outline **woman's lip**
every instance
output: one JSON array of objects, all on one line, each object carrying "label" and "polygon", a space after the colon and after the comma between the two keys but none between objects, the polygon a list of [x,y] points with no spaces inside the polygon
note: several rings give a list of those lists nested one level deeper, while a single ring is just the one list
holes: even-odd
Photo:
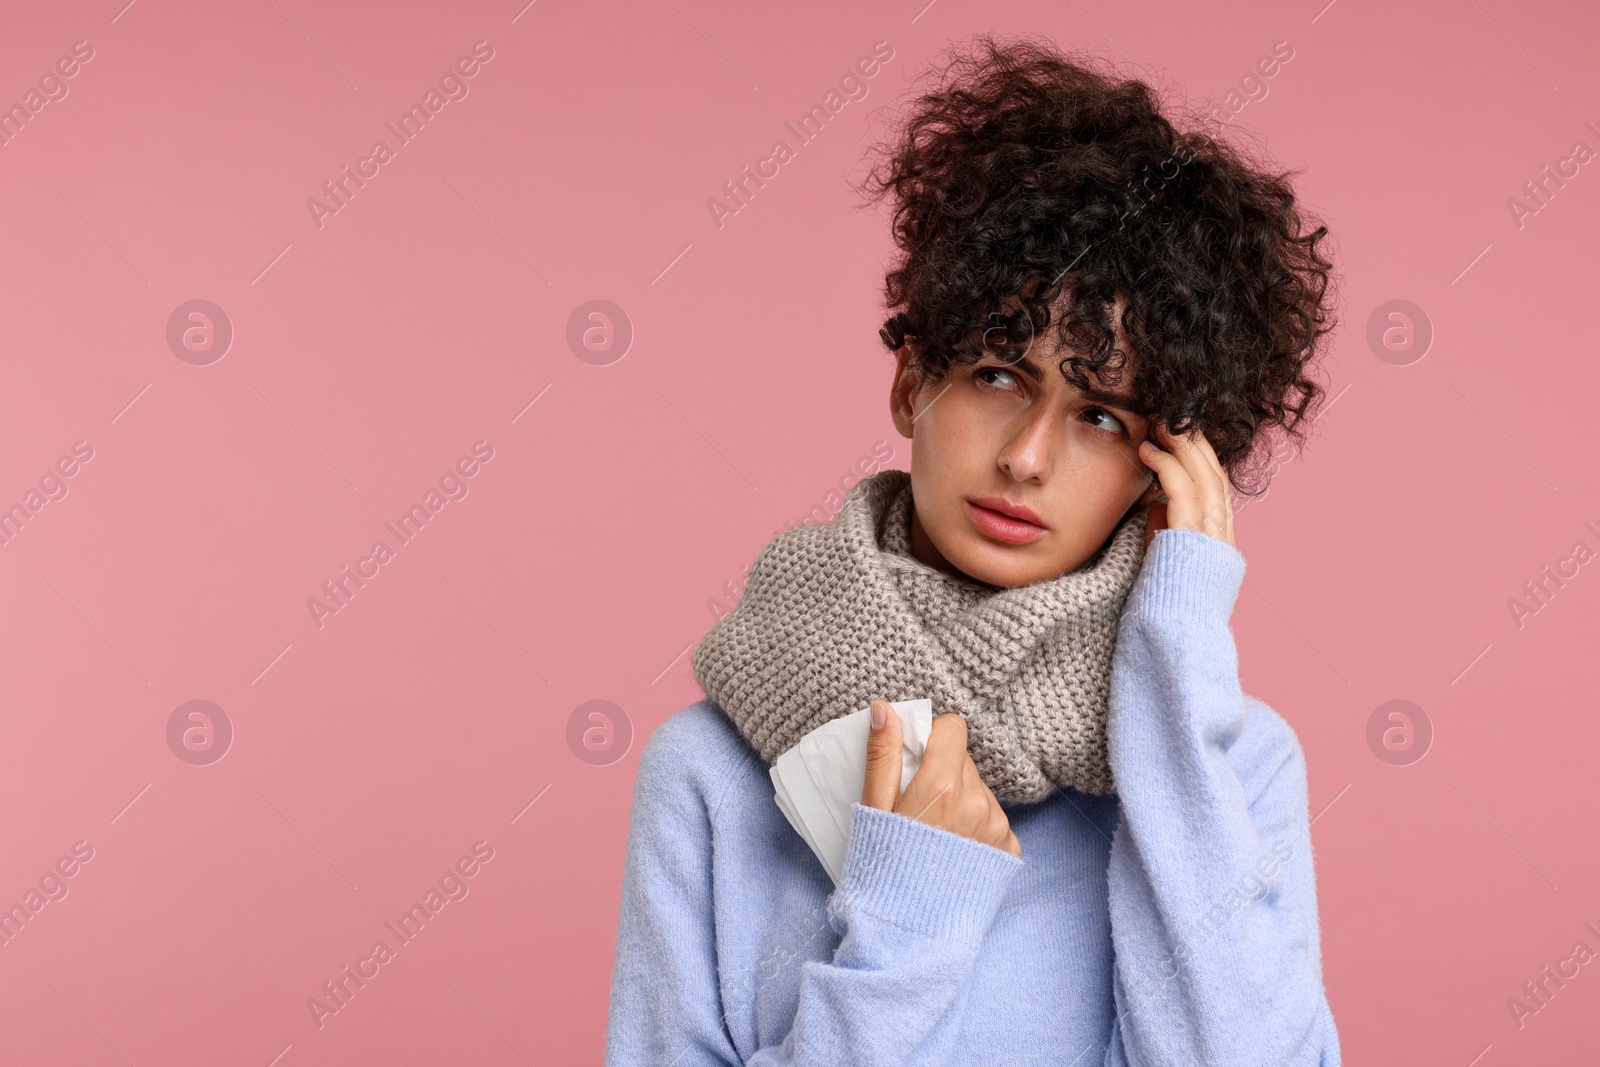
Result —
[{"label": "woman's lip", "polygon": [[972,522],[983,532],[999,540],[1014,544],[1026,544],[1043,537],[1048,531],[1042,526],[1006,515],[968,500],[964,505]]},{"label": "woman's lip", "polygon": [[1049,529],[1040,516],[1025,505],[1013,503],[1002,497],[983,497],[979,498],[971,498],[969,502],[990,511],[1043,528]]}]

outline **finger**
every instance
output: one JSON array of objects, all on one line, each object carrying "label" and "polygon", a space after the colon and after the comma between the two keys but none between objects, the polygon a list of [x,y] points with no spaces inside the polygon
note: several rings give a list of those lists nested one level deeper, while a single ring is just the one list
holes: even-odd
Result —
[{"label": "finger", "polygon": [[1185,467],[1173,453],[1163,449],[1156,439],[1148,439],[1139,445],[1139,457],[1156,475],[1161,485],[1161,491],[1169,499],[1181,499],[1189,493],[1192,480]]},{"label": "finger", "polygon": [[1218,458],[1214,448],[1206,435],[1196,427],[1189,435],[1191,445],[1199,456],[1207,461],[1209,468],[1219,475],[1223,474],[1222,466]]},{"label": "finger", "polygon": [[977,770],[975,762],[969,757],[967,768],[968,778],[963,784],[982,799],[984,811],[1003,821],[1008,819],[993,791]]},{"label": "finger", "polygon": [[987,811],[993,799],[993,795],[979,773],[969,751],[962,764],[961,777],[961,783],[964,794],[969,793],[983,801],[982,805],[973,805],[982,810]]},{"label": "finger", "polygon": [[1231,506],[1227,496],[1227,479],[1209,442],[1197,427],[1181,437],[1176,437],[1164,426],[1157,426],[1156,431],[1170,450],[1143,449],[1151,466],[1159,470],[1169,499],[1175,510],[1168,515],[1168,525],[1201,530],[1231,542]]},{"label": "finger", "polygon": [[1209,440],[1199,428],[1194,428],[1179,441],[1174,453],[1184,465],[1197,485],[1220,491],[1226,486],[1226,476]]},{"label": "finger", "polygon": [[901,795],[900,785],[903,774],[902,743],[902,727],[895,709],[885,700],[875,699],[870,703],[873,708],[884,712],[883,726],[879,729],[868,729],[866,770],[861,803],[866,806],[892,812]]},{"label": "finger", "polygon": [[1232,518],[1229,480],[1208,438],[1198,428],[1186,436],[1180,460],[1186,460],[1190,465],[1189,469],[1199,489],[1196,511],[1201,529],[1209,534],[1231,541]]},{"label": "finger", "polygon": [[975,764],[969,760],[973,779],[972,788],[984,798],[986,805],[985,830],[981,838],[986,842],[1020,857],[1022,853],[1020,842],[1011,829],[1009,818],[992,790],[977,772]]},{"label": "finger", "polygon": [[925,769],[930,776],[943,777],[951,781],[959,781],[962,771],[962,763],[969,758],[967,751],[968,732],[966,720],[958,713],[945,713],[933,717],[931,732],[924,751],[919,774]]},{"label": "finger", "polygon": [[1160,426],[1158,430],[1162,447],[1175,459],[1190,481],[1197,486],[1206,484],[1208,469],[1206,461],[1195,442],[1196,437],[1204,439],[1198,428],[1192,429],[1181,436],[1174,435],[1167,426]]}]

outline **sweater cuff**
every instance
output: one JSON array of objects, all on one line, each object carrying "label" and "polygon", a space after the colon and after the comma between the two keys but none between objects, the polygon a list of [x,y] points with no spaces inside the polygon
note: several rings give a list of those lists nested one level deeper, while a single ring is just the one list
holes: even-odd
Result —
[{"label": "sweater cuff", "polygon": [[1023,865],[1023,860],[997,847],[903,815],[854,802],[852,806],[851,832],[833,906],[863,911],[909,931],[975,943],[986,933],[1010,884]]},{"label": "sweater cuff", "polygon": [[1195,530],[1164,528],[1157,531],[1147,550],[1143,567],[1128,602],[1127,612],[1150,620],[1211,621],[1228,623],[1247,567],[1244,557],[1225,541]]}]

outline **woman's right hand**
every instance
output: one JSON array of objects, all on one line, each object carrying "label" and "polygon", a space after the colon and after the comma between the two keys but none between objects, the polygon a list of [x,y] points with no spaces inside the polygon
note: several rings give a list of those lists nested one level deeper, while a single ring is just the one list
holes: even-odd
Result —
[{"label": "woman's right hand", "polygon": [[869,730],[862,805],[905,815],[1022,857],[1022,848],[995,796],[981,778],[967,748],[967,727],[964,717],[952,712],[935,716],[920,767],[903,793],[899,790],[903,772],[901,724],[893,707],[886,700],[876,699],[871,702],[875,720],[879,711],[883,713],[882,727]]}]

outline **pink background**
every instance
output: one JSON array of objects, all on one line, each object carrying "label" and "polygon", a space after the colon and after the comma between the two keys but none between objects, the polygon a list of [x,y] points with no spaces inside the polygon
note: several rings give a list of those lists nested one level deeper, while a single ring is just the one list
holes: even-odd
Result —
[{"label": "pink background", "polygon": [[[5,701],[0,906],[20,901],[79,840],[94,854],[0,951],[0,1061],[92,1064],[597,1063],[602,1054],[631,784],[644,738],[698,695],[686,651],[736,598],[744,569],[772,533],[818,504],[880,440],[910,461],[886,414],[889,358],[876,341],[887,226],[849,188],[889,103],[947,42],[981,30],[1044,32],[1062,45],[1102,50],[1199,101],[1219,101],[1281,39],[1295,54],[1233,120],[1288,167],[1337,236],[1345,308],[1324,377],[1336,399],[1312,443],[1236,521],[1249,570],[1234,618],[1244,684],[1293,723],[1308,753],[1328,989],[1348,1063],[1548,1064],[1599,1053],[1600,964],[1589,965],[1519,1030],[1506,1002],[1600,923],[1594,648],[1600,569],[1589,563],[1519,629],[1507,602],[1600,526],[1592,320],[1600,177],[1589,164],[1520,228],[1506,202],[1600,124],[1593,6],[1499,1],[1169,4],[809,3],[451,4],[111,1],[19,7],[0,36],[0,103],[18,101],[81,39],[94,54],[0,151],[1,506],[10,507],[81,440],[94,454],[0,551]],[[478,440],[494,450],[456,499],[319,628],[307,605],[413,504]],[[307,1005],[480,840],[494,858],[320,1030]],[[306,202],[356,160],[478,40],[494,57],[320,229]],[[1368,748],[1368,717],[1395,698],[1418,704],[1436,732],[1425,760],[1392,766]],[[173,709],[198,698],[220,706],[236,733],[224,759],[191,766],[167,744]],[[594,366],[568,347],[568,317],[594,298],[620,305],[635,333],[621,360]],[[196,298],[222,307],[235,335],[221,360],[194,366],[168,348],[168,317]],[[799,147],[786,129],[880,40],[895,55],[813,143]],[[1399,298],[1422,307],[1435,333],[1424,359],[1379,360],[1365,336],[1373,310]],[[797,156],[720,230],[705,203],[781,137]],[[594,766],[567,740],[572,713],[589,700],[614,701],[633,730]]]}]

